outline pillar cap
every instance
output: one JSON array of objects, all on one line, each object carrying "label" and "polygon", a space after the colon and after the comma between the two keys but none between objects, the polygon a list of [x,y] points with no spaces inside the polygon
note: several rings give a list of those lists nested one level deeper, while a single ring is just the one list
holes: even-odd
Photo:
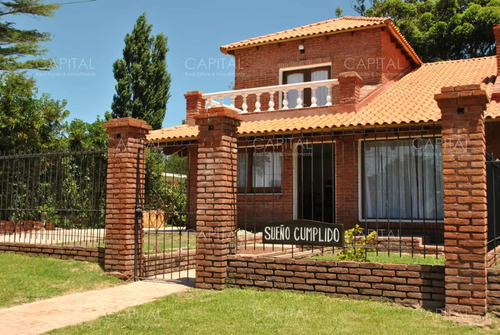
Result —
[{"label": "pillar cap", "polygon": [[199,96],[201,97],[204,93],[205,92],[199,91],[189,91],[184,95],[186,98],[194,96]]},{"label": "pillar cap", "polygon": [[343,72],[338,75],[338,79],[349,79],[353,78],[360,82],[362,81],[362,78],[357,72],[353,71],[346,71],[348,72]]},{"label": "pillar cap", "polygon": [[115,133],[124,132],[131,133],[148,134],[152,128],[146,121],[129,117],[121,118],[112,119],[104,125],[108,134]]},{"label": "pillar cap", "polygon": [[233,119],[238,121],[242,121],[243,119],[242,117],[237,111],[227,107],[213,107],[215,108],[210,108],[199,114],[194,116],[195,121],[211,118],[228,118]]},{"label": "pillar cap", "polygon": [[441,93],[435,94],[434,98],[438,101],[452,99],[477,98],[481,99],[480,103],[488,103],[489,99],[486,90],[482,89],[481,85],[473,84],[475,85],[464,85],[443,87],[441,90]]}]

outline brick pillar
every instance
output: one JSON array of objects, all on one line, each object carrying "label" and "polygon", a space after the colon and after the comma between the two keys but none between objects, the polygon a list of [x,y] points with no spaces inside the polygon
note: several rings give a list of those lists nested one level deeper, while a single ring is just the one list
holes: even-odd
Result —
[{"label": "brick pillar", "polygon": [[441,94],[436,94],[435,98],[442,112],[442,140],[444,196],[444,229],[445,257],[446,309],[449,314],[462,313],[485,315],[487,309],[486,295],[487,291],[487,275],[485,267],[485,261],[487,250],[487,210],[485,140],[484,115],[488,99],[486,93],[478,84],[443,88]]},{"label": "brick pillar", "polygon": [[186,124],[191,126],[195,126],[195,116],[204,113],[206,104],[206,100],[202,98],[203,92],[199,91],[190,91],[185,94],[186,102]]},{"label": "brick pillar", "polygon": [[199,128],[198,145],[197,232],[196,287],[206,289],[224,289],[227,270],[227,257],[230,252],[231,244],[234,240],[236,229],[236,209],[237,137],[236,132],[242,118],[233,110],[223,107],[209,109],[204,113],[194,117]]},{"label": "brick pillar", "polygon": [[360,100],[360,90],[362,79],[356,72],[353,71],[349,72],[344,72],[339,74],[338,78],[339,82],[340,102],[341,109],[347,112],[356,111],[356,106]]},{"label": "brick pillar", "polygon": [[[144,156],[145,138],[152,128],[144,121],[131,118],[111,119],[105,126],[109,135],[108,154],[107,180],[106,216],[105,257],[104,266],[106,271],[118,273],[124,279],[130,279],[134,276],[135,242],[135,225],[137,186],[137,170],[139,165],[140,183],[144,184],[145,164]],[[137,270],[141,265],[142,253],[138,253]],[[142,216],[140,216],[138,230],[142,235]],[[138,251],[142,251],[142,237],[139,241]],[[138,151],[140,155],[138,161]]]}]

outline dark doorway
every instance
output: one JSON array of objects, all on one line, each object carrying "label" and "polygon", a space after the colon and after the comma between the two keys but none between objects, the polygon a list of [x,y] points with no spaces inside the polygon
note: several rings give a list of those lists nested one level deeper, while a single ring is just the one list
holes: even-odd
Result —
[{"label": "dark doorway", "polygon": [[320,144],[307,144],[298,147],[298,219],[310,220],[333,223],[335,211],[335,171],[334,162],[335,152],[334,143],[322,143]]}]

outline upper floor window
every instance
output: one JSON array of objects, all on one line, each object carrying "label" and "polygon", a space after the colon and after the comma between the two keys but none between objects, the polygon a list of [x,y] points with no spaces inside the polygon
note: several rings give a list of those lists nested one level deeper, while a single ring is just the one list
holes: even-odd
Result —
[{"label": "upper floor window", "polygon": [[[331,66],[321,66],[312,68],[296,69],[283,72],[282,84],[290,84],[317,81],[330,79],[331,75]],[[323,106],[326,104],[327,100],[328,91],[326,87],[321,87],[316,90],[317,106]],[[288,108],[294,108],[297,106],[298,90],[292,90],[288,92]],[[307,107],[311,105],[311,89],[305,89],[302,94],[302,98],[304,107]]]}]

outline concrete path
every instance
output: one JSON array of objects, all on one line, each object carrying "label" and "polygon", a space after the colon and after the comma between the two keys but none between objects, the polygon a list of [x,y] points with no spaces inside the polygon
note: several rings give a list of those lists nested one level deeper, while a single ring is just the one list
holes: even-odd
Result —
[{"label": "concrete path", "polygon": [[115,313],[132,306],[140,305],[171,294],[185,292],[194,284],[192,280],[188,282],[180,280],[174,282],[152,281],[135,282],[107,289],[90,291],[58,297],[5,309],[0,309],[0,334],[14,334],[19,335],[30,334],[40,334],[51,330],[92,320],[105,315]]}]

